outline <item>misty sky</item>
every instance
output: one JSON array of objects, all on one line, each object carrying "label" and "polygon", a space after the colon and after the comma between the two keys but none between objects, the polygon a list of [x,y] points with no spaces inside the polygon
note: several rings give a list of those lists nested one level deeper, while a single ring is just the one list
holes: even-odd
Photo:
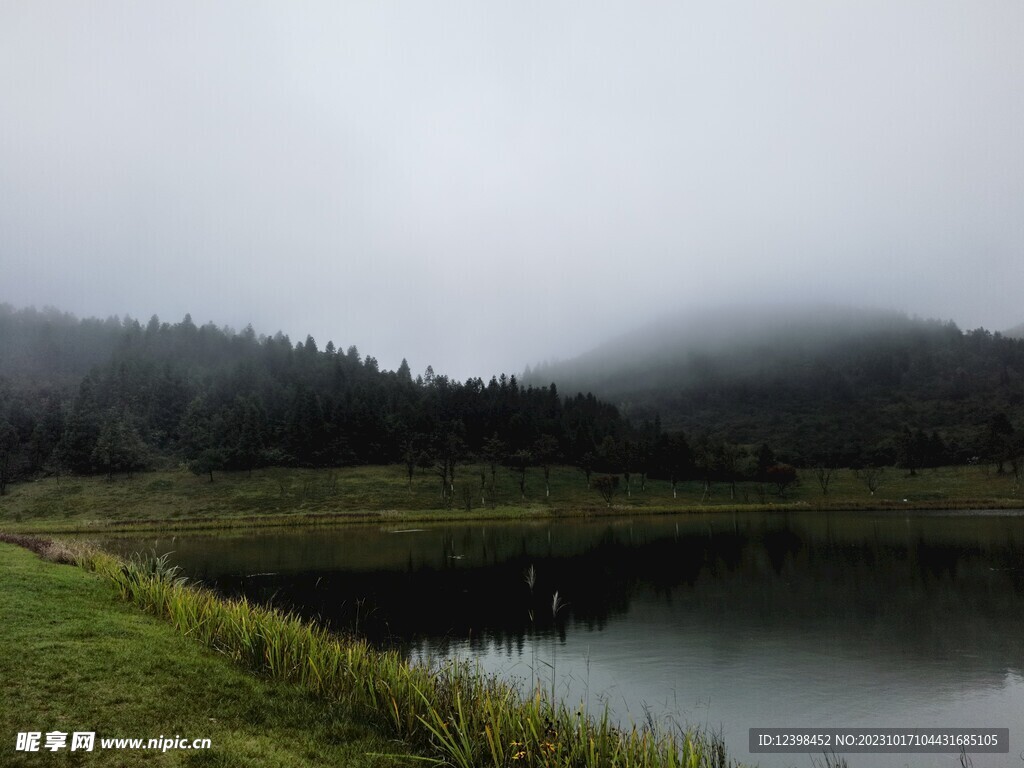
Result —
[{"label": "misty sky", "polygon": [[517,370],[546,358],[572,356],[606,337],[680,308],[721,302],[819,300],[895,308],[972,327],[1005,328],[1024,321],[1024,2],[923,0],[635,2],[448,2],[60,2],[0,0],[0,302],[54,306],[81,315],[125,315],[215,323],[357,346],[391,369],[405,356],[416,373],[428,364],[457,378]]}]

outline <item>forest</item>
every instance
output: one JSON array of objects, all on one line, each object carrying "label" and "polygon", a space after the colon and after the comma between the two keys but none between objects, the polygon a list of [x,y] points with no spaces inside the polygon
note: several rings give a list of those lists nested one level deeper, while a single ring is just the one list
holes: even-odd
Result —
[{"label": "forest", "polygon": [[[709,333],[704,347],[679,354],[639,355],[621,366],[590,367],[552,366],[526,373],[455,381],[430,369],[414,376],[405,361],[394,371],[381,370],[374,357],[307,337],[304,341],[196,324],[188,316],[173,325],[153,317],[145,325],[132,318],[79,319],[56,310],[17,309],[0,305],[0,494],[13,482],[65,473],[112,475],[180,466],[212,481],[219,470],[249,471],[266,466],[331,467],[365,464],[401,464],[408,472],[433,472],[450,504],[457,472],[471,462],[525,474],[527,467],[577,466],[590,483],[595,472],[600,484],[647,479],[723,481],[750,479],[785,485],[797,468],[901,466],[911,473],[923,467],[991,461],[997,472],[1021,473],[1024,442],[1024,342],[980,329],[963,333],[952,324],[887,317],[876,323],[818,324],[818,336],[746,338],[743,342]],[[647,353],[660,349],[647,338]]]},{"label": "forest", "polygon": [[416,468],[436,469],[452,488],[457,467],[471,457],[513,465],[575,461],[594,446],[627,438],[630,428],[614,408],[590,395],[561,396],[555,386],[523,386],[514,375],[456,382],[430,368],[414,377],[405,361],[394,371],[382,371],[373,356],[362,356],[354,345],[342,351],[329,342],[321,350],[311,336],[296,344],[283,334],[259,336],[249,327],[238,333],[211,325],[196,326],[189,316],[172,325],[153,317],[145,326],[133,319],[81,320],[55,311],[15,310],[4,306],[0,316],[0,491],[13,481],[54,473],[131,473],[152,467],[182,464],[212,479],[216,470],[251,470],[266,466],[315,467],[404,463],[411,474]]},{"label": "forest", "polygon": [[568,390],[579,387],[615,404],[624,416],[634,422],[659,419],[665,430],[750,446],[767,445],[786,461],[800,466],[833,465],[852,467],[871,465],[903,466],[909,468],[994,461],[1000,472],[1019,456],[1024,425],[1024,340],[979,328],[963,332],[954,323],[908,317],[902,313],[830,307],[800,307],[787,310],[729,310],[676,316],[613,340],[574,360],[538,366],[524,375],[526,383],[552,379]]}]

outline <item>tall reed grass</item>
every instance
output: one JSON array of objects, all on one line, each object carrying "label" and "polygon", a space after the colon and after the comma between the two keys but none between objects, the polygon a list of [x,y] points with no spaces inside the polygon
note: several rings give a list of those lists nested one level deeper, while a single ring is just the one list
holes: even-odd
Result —
[{"label": "tall reed grass", "polygon": [[409,755],[434,764],[464,768],[567,767],[648,768],[723,768],[730,765],[719,738],[709,733],[663,730],[651,724],[622,728],[611,722],[607,710],[596,717],[558,702],[538,688],[528,694],[513,684],[483,673],[464,662],[431,667],[410,664],[397,652],[374,649],[363,640],[339,636],[292,614],[254,604],[245,599],[226,600],[203,588],[187,584],[165,558],[137,557],[127,561],[91,548],[75,552],[77,564],[112,583],[123,599],[171,622],[178,631],[226,655],[258,673],[293,683],[319,695],[343,702],[358,717],[405,744]]}]

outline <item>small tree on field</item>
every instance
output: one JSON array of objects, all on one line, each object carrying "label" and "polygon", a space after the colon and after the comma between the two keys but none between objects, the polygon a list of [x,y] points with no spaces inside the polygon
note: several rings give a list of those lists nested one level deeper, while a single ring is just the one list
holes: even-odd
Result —
[{"label": "small tree on field", "polygon": [[640,440],[635,449],[634,458],[635,465],[640,477],[641,492],[646,492],[646,480],[651,468],[653,450],[650,441],[646,440]]},{"label": "small tree on field", "polygon": [[626,496],[631,498],[631,478],[636,459],[636,446],[631,440],[623,440],[619,453],[620,466],[625,480]]},{"label": "small tree on field", "polygon": [[521,496],[521,500],[525,501],[526,474],[528,468],[533,462],[533,455],[528,451],[524,450],[520,450],[508,457],[510,467],[519,474],[519,487]]},{"label": "small tree on field", "polygon": [[830,483],[838,470],[833,461],[819,463],[813,467],[813,474],[821,489],[823,496],[827,496]]},{"label": "small tree on field", "polygon": [[591,486],[591,477],[595,461],[595,455],[591,452],[586,452],[581,455],[577,461],[577,467],[580,472],[583,473],[586,479],[588,490]]},{"label": "small tree on field", "polygon": [[872,496],[876,491],[880,486],[884,469],[876,466],[869,466],[858,470],[857,475],[867,488]]},{"label": "small tree on field", "polygon": [[454,429],[440,434],[436,437],[433,452],[434,470],[441,482],[441,501],[450,507],[454,500],[455,488],[455,471],[457,466],[467,455],[466,445],[456,430],[461,427],[461,423]]},{"label": "small tree on field", "polygon": [[723,474],[730,487],[730,499],[736,500],[736,483],[739,475],[740,465],[745,453],[740,446],[723,441],[718,447],[717,465]]},{"label": "small tree on field", "polygon": [[402,442],[402,460],[405,465],[408,479],[408,486],[411,490],[414,474],[421,455],[417,453],[416,446],[416,441],[414,437],[408,436]]},{"label": "small tree on field", "polygon": [[991,418],[989,426],[986,449],[988,459],[997,464],[997,474],[1004,474],[1004,465],[1010,458],[1013,444],[1014,428],[1005,413],[999,412]]},{"label": "small tree on field", "polygon": [[692,471],[693,463],[691,451],[683,434],[671,435],[661,433],[654,446],[654,466],[657,474],[652,473],[653,476],[667,480],[671,486],[673,499],[677,498],[677,487],[680,480]]},{"label": "small tree on field", "polygon": [[698,436],[693,448],[693,458],[696,469],[701,479],[703,489],[701,503],[705,502],[711,495],[711,478],[717,467],[717,449],[707,435],[703,434]]},{"label": "small tree on field", "polygon": [[1009,459],[1014,478],[1015,490],[1019,489],[1024,475],[1024,437],[1017,437],[1014,442],[1010,452]]},{"label": "small tree on field", "polygon": [[545,483],[545,497],[550,498],[550,472],[552,464],[558,459],[559,453],[559,448],[557,439],[550,435],[544,434],[535,442],[533,454],[536,461],[541,467],[543,471]]},{"label": "small tree on field", "polygon": [[593,488],[598,492],[609,508],[615,493],[619,486],[619,476],[602,475],[594,479],[593,484]]},{"label": "small tree on field", "polygon": [[200,451],[195,457],[188,461],[188,467],[196,476],[208,475],[210,483],[214,481],[213,473],[223,469],[226,462],[226,458],[223,451],[215,448],[207,448]]},{"label": "small tree on field", "polygon": [[481,456],[489,467],[491,476],[491,487],[492,495],[495,491],[496,485],[496,469],[497,465],[504,461],[508,453],[508,447],[503,441],[499,439],[496,432],[492,437],[484,441],[482,448]]},{"label": "small tree on field", "polygon": [[776,487],[776,493],[780,498],[784,498],[786,490],[791,486],[798,483],[798,477],[796,469],[792,466],[787,464],[775,464],[767,469],[766,474],[766,480]]}]

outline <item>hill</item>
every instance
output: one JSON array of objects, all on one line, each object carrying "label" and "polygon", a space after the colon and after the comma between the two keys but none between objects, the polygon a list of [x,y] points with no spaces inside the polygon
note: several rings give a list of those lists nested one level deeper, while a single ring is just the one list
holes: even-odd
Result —
[{"label": "hill", "polygon": [[312,337],[294,344],[286,335],[258,336],[250,327],[239,333],[209,324],[197,327],[188,315],[179,323],[169,325],[154,317],[144,326],[134,319],[81,320],[55,312],[1,308],[0,319],[0,495],[10,481],[55,473],[130,473],[138,469],[186,465],[211,478],[217,469],[251,470],[261,466],[336,467],[342,465],[404,463],[411,473],[418,466],[432,470],[449,501],[455,492],[454,469],[473,453],[498,463],[534,453],[570,460],[606,438],[618,439],[627,428],[613,407],[590,396],[562,397],[554,386],[523,387],[513,375],[457,382],[429,369],[414,378],[405,360],[396,371],[380,370],[375,357],[362,355],[354,345],[342,352],[330,341],[321,349]]},{"label": "hill", "polygon": [[911,318],[899,313],[821,306],[784,309],[750,308],[679,314],[629,333],[570,361],[540,366],[524,375],[527,382],[557,381],[561,387],[592,392],[617,404],[621,412],[635,423],[659,419],[662,428],[756,446],[765,443],[792,461],[807,463],[831,457],[844,464],[894,463],[908,434],[941,461],[960,462],[992,452],[993,434],[1024,427],[1024,342],[980,329],[963,332],[954,323]]}]

